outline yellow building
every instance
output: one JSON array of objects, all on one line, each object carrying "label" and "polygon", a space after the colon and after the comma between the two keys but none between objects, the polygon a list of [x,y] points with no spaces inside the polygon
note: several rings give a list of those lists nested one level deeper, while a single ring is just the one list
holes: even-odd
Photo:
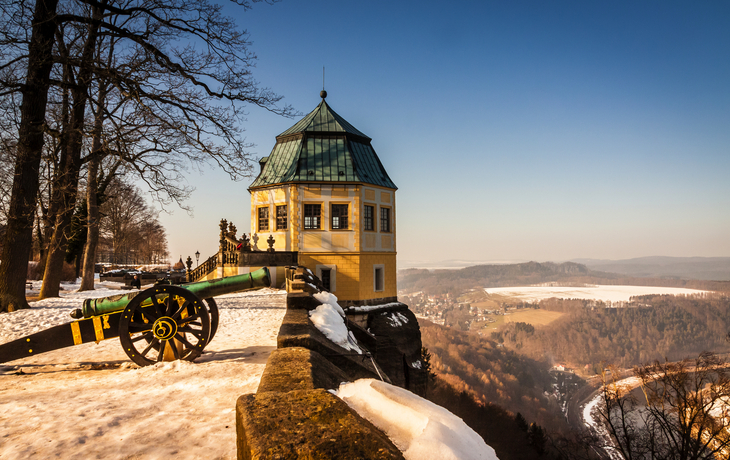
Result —
[{"label": "yellow building", "polygon": [[343,305],[376,304],[395,301],[397,297],[396,272],[396,218],[395,195],[397,188],[388,175],[371,145],[371,139],[359,131],[331,109],[325,101],[326,92],[322,91],[322,101],[314,110],[293,126],[279,135],[270,156],[260,159],[261,172],[249,189],[251,196],[251,234],[257,234],[261,242],[273,234],[276,251],[298,251],[299,264],[308,268],[318,276]]}]

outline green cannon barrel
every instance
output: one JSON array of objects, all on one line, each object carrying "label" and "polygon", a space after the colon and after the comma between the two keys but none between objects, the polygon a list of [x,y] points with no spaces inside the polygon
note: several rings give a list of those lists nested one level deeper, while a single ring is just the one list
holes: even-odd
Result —
[{"label": "green cannon barrel", "polygon": [[[251,273],[216,279],[185,284],[181,286],[202,299],[248,290],[255,290],[270,286],[270,277],[268,268],[264,267]],[[82,311],[83,317],[87,318],[123,310],[127,305],[140,291],[94,299],[86,299],[83,304]]]}]

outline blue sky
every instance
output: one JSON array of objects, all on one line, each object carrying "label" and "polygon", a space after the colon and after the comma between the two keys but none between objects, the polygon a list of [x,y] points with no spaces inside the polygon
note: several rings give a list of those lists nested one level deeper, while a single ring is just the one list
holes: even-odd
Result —
[{"label": "blue sky", "polygon": [[[258,61],[254,74],[260,83],[285,97],[284,101],[305,114],[318,105],[324,65],[329,105],[368,137],[397,186],[398,263],[403,266],[454,259],[477,261],[560,261],[575,258],[619,259],[655,255],[680,256],[730,256],[730,2],[699,2],[543,2],[317,1],[283,0],[272,5],[256,3],[252,10],[228,9],[249,32]],[[189,203],[194,207],[194,218],[179,210],[161,219],[167,228],[172,257],[187,256],[199,250],[205,259],[217,250],[217,222],[225,216],[241,229],[249,229],[249,180],[235,183],[216,170],[189,177],[197,190]],[[268,155],[278,134],[297,122],[251,107],[244,129],[257,157]]]}]

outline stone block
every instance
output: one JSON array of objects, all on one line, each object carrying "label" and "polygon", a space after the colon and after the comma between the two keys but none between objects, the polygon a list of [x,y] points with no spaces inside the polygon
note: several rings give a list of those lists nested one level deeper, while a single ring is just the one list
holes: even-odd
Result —
[{"label": "stone block", "polygon": [[[349,376],[351,382],[360,378],[381,378],[371,359],[364,354],[360,354],[343,348],[331,341],[314,326],[309,319],[308,311],[303,309],[288,309],[286,313],[279,331],[277,342],[278,348],[301,347],[318,353]],[[382,375],[384,380],[390,383],[388,376]]]},{"label": "stone block", "polygon": [[318,388],[327,389],[337,389],[340,383],[349,381],[348,376],[318,353],[299,347],[279,348],[272,352],[268,360],[257,391],[259,393],[272,391],[283,392],[299,390],[310,390]]},{"label": "stone block", "polygon": [[240,396],[236,406],[238,460],[289,459],[326,460],[333,459],[403,459],[402,454],[380,430],[351,410],[348,405],[324,389],[296,390],[285,393],[273,392],[263,392]]}]

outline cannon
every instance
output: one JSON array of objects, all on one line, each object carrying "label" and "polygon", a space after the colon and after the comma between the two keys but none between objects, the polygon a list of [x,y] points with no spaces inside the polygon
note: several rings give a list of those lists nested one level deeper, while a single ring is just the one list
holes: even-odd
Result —
[{"label": "cannon", "polygon": [[132,361],[141,366],[146,366],[157,362],[180,359],[192,361],[200,355],[205,347],[214,337],[218,324],[218,308],[213,298],[220,295],[259,289],[270,286],[269,270],[265,267],[252,273],[180,285],[159,284],[145,290],[96,299],[85,299],[82,308],[73,311],[71,315],[78,320],[49,328],[43,331],[0,345],[0,363],[6,362],[66,347],[118,337],[125,352]]}]

